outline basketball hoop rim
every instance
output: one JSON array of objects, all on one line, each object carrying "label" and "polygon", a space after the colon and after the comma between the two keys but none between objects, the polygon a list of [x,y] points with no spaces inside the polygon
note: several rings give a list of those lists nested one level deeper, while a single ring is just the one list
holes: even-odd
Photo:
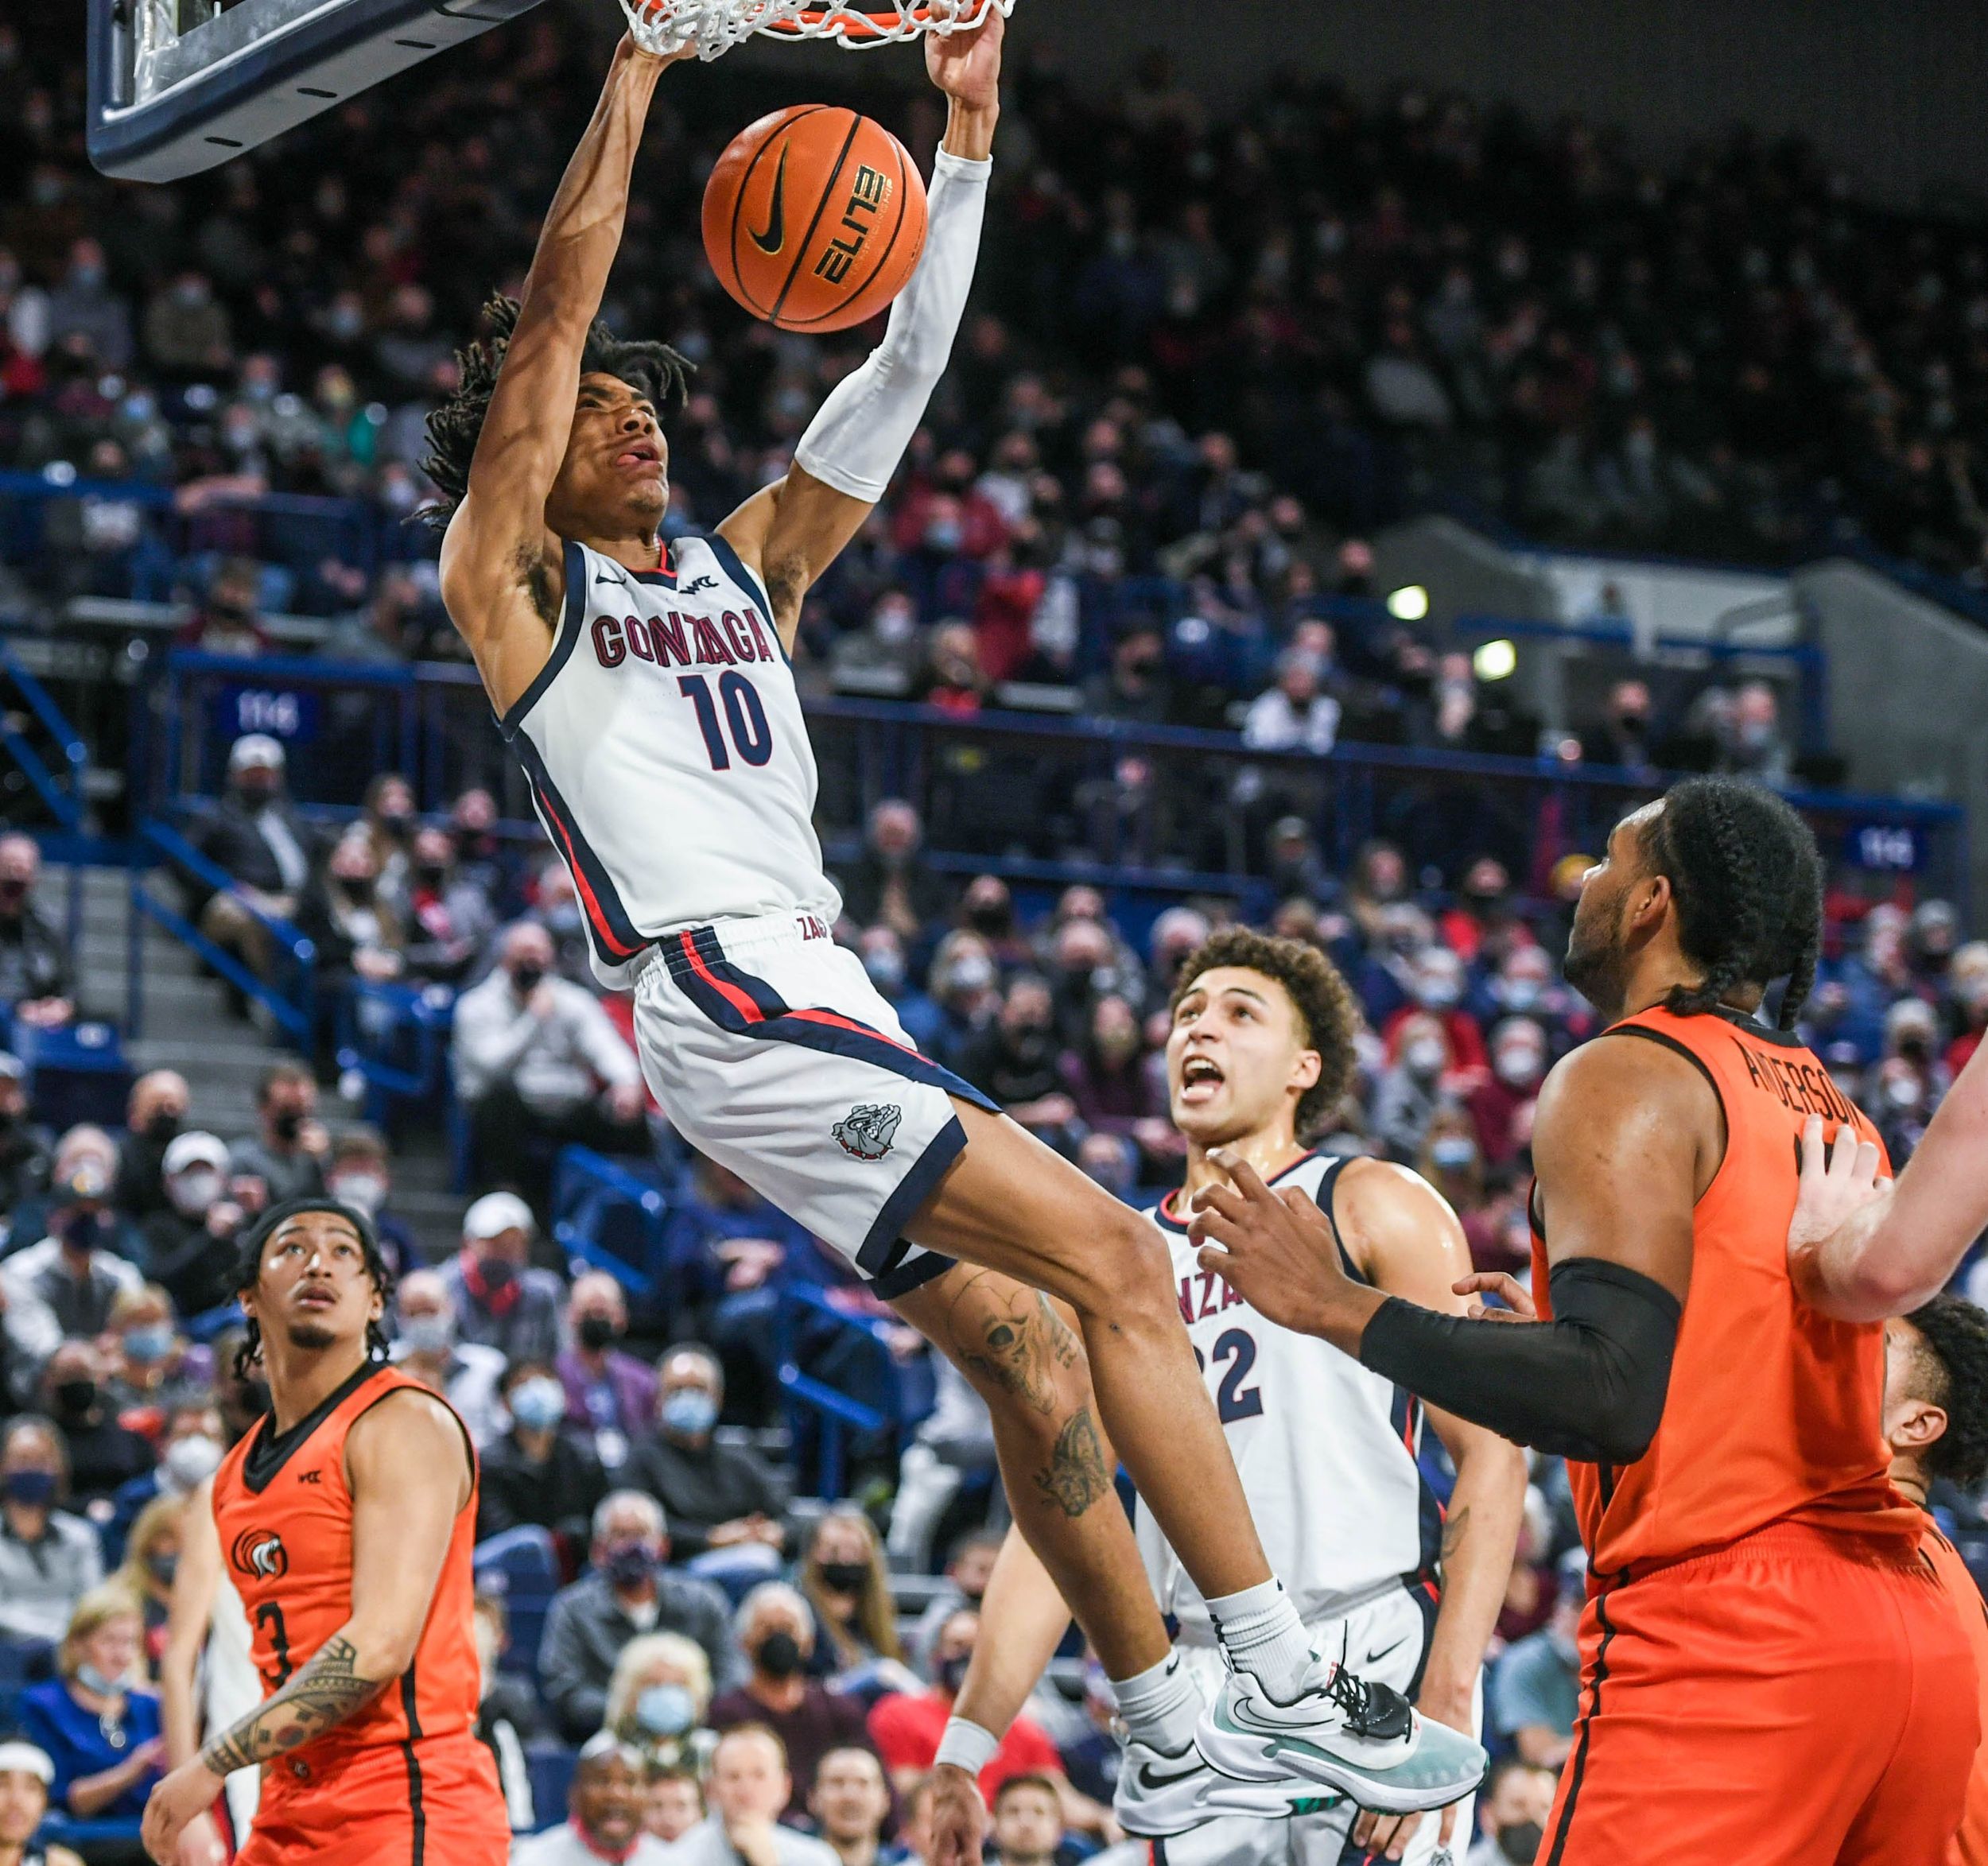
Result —
[{"label": "basketball hoop rim", "polygon": [[947,35],[980,27],[992,11],[1009,17],[1015,0],[619,0],[638,45],[661,55],[690,49],[703,60],[714,59],[751,37],[770,37],[791,42],[830,41],[851,51],[913,41],[930,33]]}]

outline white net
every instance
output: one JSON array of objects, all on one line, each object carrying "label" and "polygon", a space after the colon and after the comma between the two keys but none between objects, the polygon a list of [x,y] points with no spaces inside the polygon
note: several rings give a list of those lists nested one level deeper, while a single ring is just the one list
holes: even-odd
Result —
[{"label": "white net", "polygon": [[693,48],[701,60],[712,60],[753,35],[833,41],[848,49],[862,49],[915,39],[927,33],[949,33],[979,26],[992,9],[1009,15],[1015,0],[872,0],[862,6],[845,0],[619,0],[635,41],[644,50],[662,56]]}]

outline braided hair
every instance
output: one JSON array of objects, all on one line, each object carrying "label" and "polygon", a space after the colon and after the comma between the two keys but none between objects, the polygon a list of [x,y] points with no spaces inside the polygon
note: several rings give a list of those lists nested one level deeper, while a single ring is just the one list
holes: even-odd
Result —
[{"label": "braided hair", "polygon": [[[495,294],[483,307],[488,334],[456,353],[460,381],[456,391],[428,416],[425,426],[429,449],[421,466],[443,495],[416,514],[437,529],[444,529],[467,493],[471,464],[521,308],[518,300]],[[588,332],[580,370],[615,376],[650,399],[660,416],[670,404],[684,400],[693,364],[677,350],[658,341],[625,341],[616,337],[605,322],[596,320]]]},{"label": "braided hair", "polygon": [[[327,1212],[344,1220],[351,1226],[360,1243],[366,1271],[385,1305],[391,1305],[396,1281],[371,1220],[354,1207],[326,1196],[306,1196],[283,1202],[266,1212],[242,1238],[233,1285],[237,1296],[252,1289],[260,1277],[264,1247],[270,1236],[288,1220],[309,1212]],[[251,1316],[246,1320],[243,1341],[235,1354],[234,1374],[238,1381],[247,1379],[250,1368],[261,1359],[262,1338],[258,1321]],[[389,1343],[380,1321],[368,1322],[367,1336],[369,1358],[385,1359]]]},{"label": "braided hair", "polygon": [[1921,1461],[1929,1476],[1946,1479],[1968,1493],[1978,1491],[1988,1472],[1988,1314],[1973,1303],[1951,1293],[1942,1293],[1905,1318],[1922,1336],[1919,1357],[1932,1376],[1921,1397],[1943,1408],[1948,1417],[1947,1430],[1925,1452]]},{"label": "braided hair", "polygon": [[1650,868],[1669,879],[1678,910],[1679,943],[1686,956],[1704,968],[1700,984],[1673,987],[1664,1006],[1675,1014],[1690,1015],[1711,1011],[1740,984],[1765,986],[1778,977],[1788,978],[1777,1018],[1780,1029],[1792,1030],[1813,986],[1821,939],[1822,866],[1812,832],[1786,802],[1757,785],[1725,776],[1687,779],[1671,789],[1644,839]]}]

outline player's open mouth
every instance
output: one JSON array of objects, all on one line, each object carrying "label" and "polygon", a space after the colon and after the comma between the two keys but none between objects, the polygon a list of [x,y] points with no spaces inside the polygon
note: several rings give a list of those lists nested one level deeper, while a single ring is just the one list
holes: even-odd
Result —
[{"label": "player's open mouth", "polygon": [[1206,1056],[1190,1057],[1182,1066],[1181,1096],[1182,1102],[1191,1104],[1212,1099],[1226,1079],[1218,1065]]},{"label": "player's open mouth", "polygon": [[615,464],[619,468],[643,467],[660,465],[662,459],[661,450],[654,443],[642,442],[617,454]]}]

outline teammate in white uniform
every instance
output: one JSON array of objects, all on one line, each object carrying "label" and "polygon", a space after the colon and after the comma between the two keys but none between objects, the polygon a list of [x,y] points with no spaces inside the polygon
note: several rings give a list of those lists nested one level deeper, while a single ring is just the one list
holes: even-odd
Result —
[{"label": "teammate in white uniform", "polygon": [[[1190,1141],[1186,1185],[1155,1210],[1171,1247],[1178,1302],[1267,1549],[1318,1648],[1415,1698],[1426,1716],[1474,1732],[1481,1717],[1478,1674],[1510,1570],[1526,1488],[1525,1457],[1516,1445],[1445,1414],[1431,1417],[1458,1471],[1446,1517],[1417,1464],[1424,1420],[1420,1402],[1322,1341],[1266,1321],[1199,1260],[1186,1235],[1187,1201],[1221,1173],[1209,1156],[1218,1148],[1249,1161],[1273,1187],[1309,1196],[1332,1217],[1348,1272],[1415,1300],[1464,1311],[1452,1285],[1470,1269],[1460,1224],[1438,1193],[1408,1170],[1366,1158],[1326,1158],[1297,1139],[1338,1104],[1351,1076],[1358,1010],[1324,956],[1307,945],[1233,929],[1217,934],[1182,967],[1167,1056],[1173,1119]],[[1343,1802],[1294,1802],[1291,1794],[1202,1771],[1163,1720],[1131,1726],[1118,1802],[1127,1826],[1158,1837],[1153,1858],[1167,1866],[1314,1866],[1382,1857],[1431,1863],[1470,1844],[1469,1801],[1431,1816],[1376,1820]],[[1068,1620],[1046,1578],[1017,1544],[1005,1550],[983,1606],[984,1639],[955,1713],[985,1727],[1004,1729]],[[1217,1635],[1203,1599],[1142,1501],[1136,1531],[1159,1604],[1178,1623],[1181,1669],[1201,1697],[1213,1698],[1223,1678]]]},{"label": "teammate in white uniform", "polygon": [[[1213,1410],[1195,1375],[1156,1232],[912,1046],[888,1006],[829,932],[840,910],[810,826],[816,776],[788,660],[806,593],[880,499],[945,367],[974,270],[997,108],[1003,20],[992,10],[977,29],[926,40],[927,68],[950,104],[930,194],[926,245],[877,350],[836,386],[801,440],[792,467],[701,539],[662,545],[668,458],[657,408],[681,382],[682,360],[660,345],[623,343],[593,321],[622,236],[633,158],[663,61],[624,43],[546,219],[520,304],[493,306],[491,339],[465,355],[461,390],[431,418],[429,472],[443,493],[442,594],[532,783],[539,815],[572,871],[601,977],[632,983],[644,1073],[678,1131],[848,1258],[987,1395],[1015,1512],[1093,1637],[1110,1676],[1129,1686],[1167,1663],[1168,1641],[1112,1488],[1112,1440],[1219,1616],[1237,1669],[1236,1740],[1280,1781],[1291,1771],[1395,1809],[1435,1806],[1477,1778],[1483,1752],[1317,1657],[1262,1554]],[[780,251],[786,224],[776,212],[765,236]]]}]

